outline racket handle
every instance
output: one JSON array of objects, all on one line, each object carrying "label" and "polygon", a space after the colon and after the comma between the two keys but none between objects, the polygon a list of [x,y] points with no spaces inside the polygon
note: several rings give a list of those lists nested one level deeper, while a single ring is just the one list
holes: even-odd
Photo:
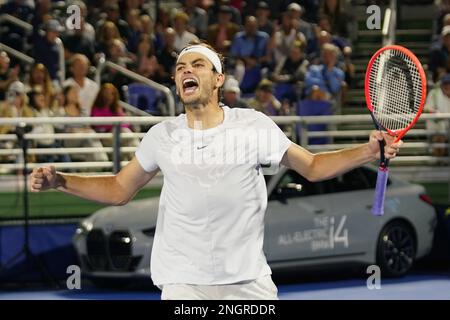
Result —
[{"label": "racket handle", "polygon": [[375,193],[373,203],[372,210],[372,214],[376,216],[382,216],[384,213],[384,204],[385,194],[387,183],[389,171],[388,168],[381,168],[381,166],[378,170]]}]

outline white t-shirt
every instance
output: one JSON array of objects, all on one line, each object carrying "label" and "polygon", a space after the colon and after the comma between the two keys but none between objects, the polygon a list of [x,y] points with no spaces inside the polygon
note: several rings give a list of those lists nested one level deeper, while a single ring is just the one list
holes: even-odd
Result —
[{"label": "white t-shirt", "polygon": [[278,168],[281,160],[291,142],[272,120],[265,115],[252,109],[230,108],[223,105],[224,115],[223,123],[211,129],[201,130],[188,128],[185,113],[172,120],[164,121],[152,127],[144,137],[135,156],[145,171],[161,170],[164,176],[164,182],[161,194],[158,217],[151,259],[151,271],[154,284],[160,286],[166,284],[192,284],[207,285],[228,284],[255,279],[272,273],[263,252],[264,218],[267,202],[267,191],[261,165],[270,164]]},{"label": "white t-shirt", "polygon": [[82,110],[82,114],[86,116],[90,116],[91,110],[96,98],[99,91],[99,87],[97,83],[90,79],[86,77],[84,80],[84,86],[82,87],[72,78],[67,79],[64,83],[64,86],[69,85],[74,85],[78,86],[79,90],[79,100]]}]

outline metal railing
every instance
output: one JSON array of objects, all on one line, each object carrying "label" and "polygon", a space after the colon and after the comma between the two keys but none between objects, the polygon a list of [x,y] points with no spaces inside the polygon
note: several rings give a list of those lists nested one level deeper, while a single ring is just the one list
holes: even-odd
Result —
[{"label": "metal railing", "polygon": [[24,62],[28,64],[33,64],[35,61],[35,59],[17,50],[2,43],[0,43],[0,49],[5,51],[9,54]]},{"label": "metal railing", "polygon": [[[59,53],[59,59],[58,63],[59,65],[58,78],[61,84],[65,81],[65,52],[63,42],[58,36],[56,39],[56,43]],[[4,22],[8,22],[13,24],[23,29],[28,33],[31,33],[33,30],[33,25],[29,23],[11,15],[7,14],[2,14],[0,17],[0,23]],[[12,55],[28,64],[33,64],[35,61],[35,59],[24,54],[19,51],[8,46],[0,42],[0,47],[7,52]]]},{"label": "metal railing", "polygon": [[[52,124],[56,126],[77,124],[90,125],[110,124],[117,129],[109,133],[57,133],[53,134],[33,133],[27,133],[24,137],[30,140],[51,139],[61,140],[80,139],[108,139],[113,142],[112,146],[100,148],[31,148],[28,153],[37,155],[50,154],[72,154],[104,152],[112,154],[112,161],[106,162],[83,162],[83,164],[70,162],[56,164],[60,168],[74,169],[86,167],[95,168],[109,168],[113,167],[115,172],[122,166],[121,155],[134,152],[137,148],[121,146],[120,142],[129,139],[143,138],[144,132],[132,132],[124,133],[119,130],[121,124],[125,123],[150,126],[174,117],[153,117],[109,117],[99,118],[93,117],[67,118],[63,117],[45,118],[0,118],[0,125],[7,125],[16,126],[23,123],[27,125]],[[304,147],[314,152],[332,150],[352,146],[367,140],[372,121],[368,115],[342,115],[340,116],[309,116],[305,117],[293,116],[271,117],[277,124],[292,127],[292,140],[297,142]],[[420,123],[427,121],[433,121],[444,120],[450,122],[450,113],[443,114],[423,114],[419,120],[417,128],[409,131],[406,138],[409,142],[405,144],[400,155],[393,161],[392,165],[420,164],[418,165],[450,164],[448,157],[437,157],[430,155],[429,149],[441,147],[448,149],[448,143],[431,143],[429,137],[436,133],[424,128],[420,128]],[[308,126],[313,124],[343,125],[348,124],[362,126],[366,125],[367,129],[357,129],[353,128],[336,130],[312,131],[308,130]],[[309,138],[316,138],[318,137],[328,137],[333,139],[330,143],[313,145],[308,143]],[[0,168],[5,170],[14,169],[19,169],[21,165],[20,161],[16,163],[0,163]],[[16,148],[0,150],[0,156],[20,154],[21,149]],[[13,141],[18,140],[15,134],[0,135],[0,142]],[[30,168],[41,164],[30,164]],[[450,132],[443,133],[448,136]]]},{"label": "metal railing", "polygon": [[175,101],[172,93],[170,89],[152,80],[131,71],[124,67],[107,60],[102,56],[99,60],[96,70],[95,80],[100,86],[101,80],[101,75],[106,67],[113,69],[134,80],[142,83],[150,87],[160,91],[164,94],[166,98],[167,110],[166,114],[171,116],[175,116]]},{"label": "metal railing", "polygon": [[7,22],[8,22],[17,26],[23,29],[27,32],[29,33],[32,32],[33,28],[33,26],[29,23],[18,18],[9,14],[1,14],[0,17],[0,23]]}]

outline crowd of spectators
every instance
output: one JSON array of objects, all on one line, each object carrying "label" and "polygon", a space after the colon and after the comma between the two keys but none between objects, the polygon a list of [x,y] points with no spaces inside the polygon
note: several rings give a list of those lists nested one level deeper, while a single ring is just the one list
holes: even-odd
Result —
[{"label": "crowd of spectators", "polygon": [[[442,0],[439,4],[437,18],[435,21],[435,33],[432,37],[429,65],[428,66],[428,82],[430,88],[424,108],[424,111],[430,113],[450,113],[450,1],[446,0]],[[430,142],[440,144],[429,149],[433,155],[439,157],[448,155],[448,147],[443,146],[444,143],[448,143],[449,124],[447,120],[441,120],[437,121],[427,121],[427,129],[431,131]]]},{"label": "crowd of spectators", "polygon": [[[351,0],[256,1],[226,0],[215,1],[193,0],[173,1],[174,7],[162,5],[156,10],[143,0],[91,0],[66,2],[47,0],[10,0],[0,7],[0,14],[7,13],[32,24],[34,29],[30,34],[13,24],[3,21],[0,31],[3,43],[33,57],[36,62],[30,67],[10,56],[4,51],[0,51],[0,111],[2,117],[24,116],[35,117],[68,116],[119,116],[125,113],[118,101],[127,99],[127,88],[133,81],[116,71],[109,69],[102,73],[100,87],[93,79],[93,71],[102,57],[169,88],[174,92],[172,74],[178,52],[192,40],[206,40],[225,56],[226,76],[222,102],[232,107],[254,108],[269,115],[291,115],[300,114],[301,101],[318,101],[334,111],[343,98],[346,88],[353,83],[354,67],[351,61],[352,45],[355,38],[356,22],[347,8]],[[67,125],[59,128],[46,125],[34,128],[40,132],[106,132],[111,130],[110,126]],[[99,146],[108,142],[92,139],[88,143],[86,139],[63,141],[49,140],[36,142],[43,147],[74,146]],[[76,5],[82,10],[79,28],[68,28],[66,8],[70,5]],[[83,160],[101,161],[107,159],[109,155],[101,153],[87,154]],[[60,70],[59,38],[64,46],[65,69]],[[2,126],[0,133],[10,132],[12,128]],[[121,130],[130,131],[136,129],[125,124]],[[178,103],[177,113],[184,112]],[[59,161],[67,161],[67,157],[61,156]],[[130,141],[130,145],[135,145],[136,141]]]}]

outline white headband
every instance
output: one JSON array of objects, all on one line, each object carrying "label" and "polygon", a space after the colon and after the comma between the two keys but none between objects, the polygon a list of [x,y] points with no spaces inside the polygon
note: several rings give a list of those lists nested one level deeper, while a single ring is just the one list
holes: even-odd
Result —
[{"label": "white headband", "polygon": [[218,73],[222,73],[222,67],[221,62],[217,53],[206,47],[201,45],[194,45],[185,48],[181,51],[178,57],[177,62],[178,62],[181,57],[186,53],[191,52],[195,52],[203,55],[208,58],[208,59],[213,65],[215,69]]}]

